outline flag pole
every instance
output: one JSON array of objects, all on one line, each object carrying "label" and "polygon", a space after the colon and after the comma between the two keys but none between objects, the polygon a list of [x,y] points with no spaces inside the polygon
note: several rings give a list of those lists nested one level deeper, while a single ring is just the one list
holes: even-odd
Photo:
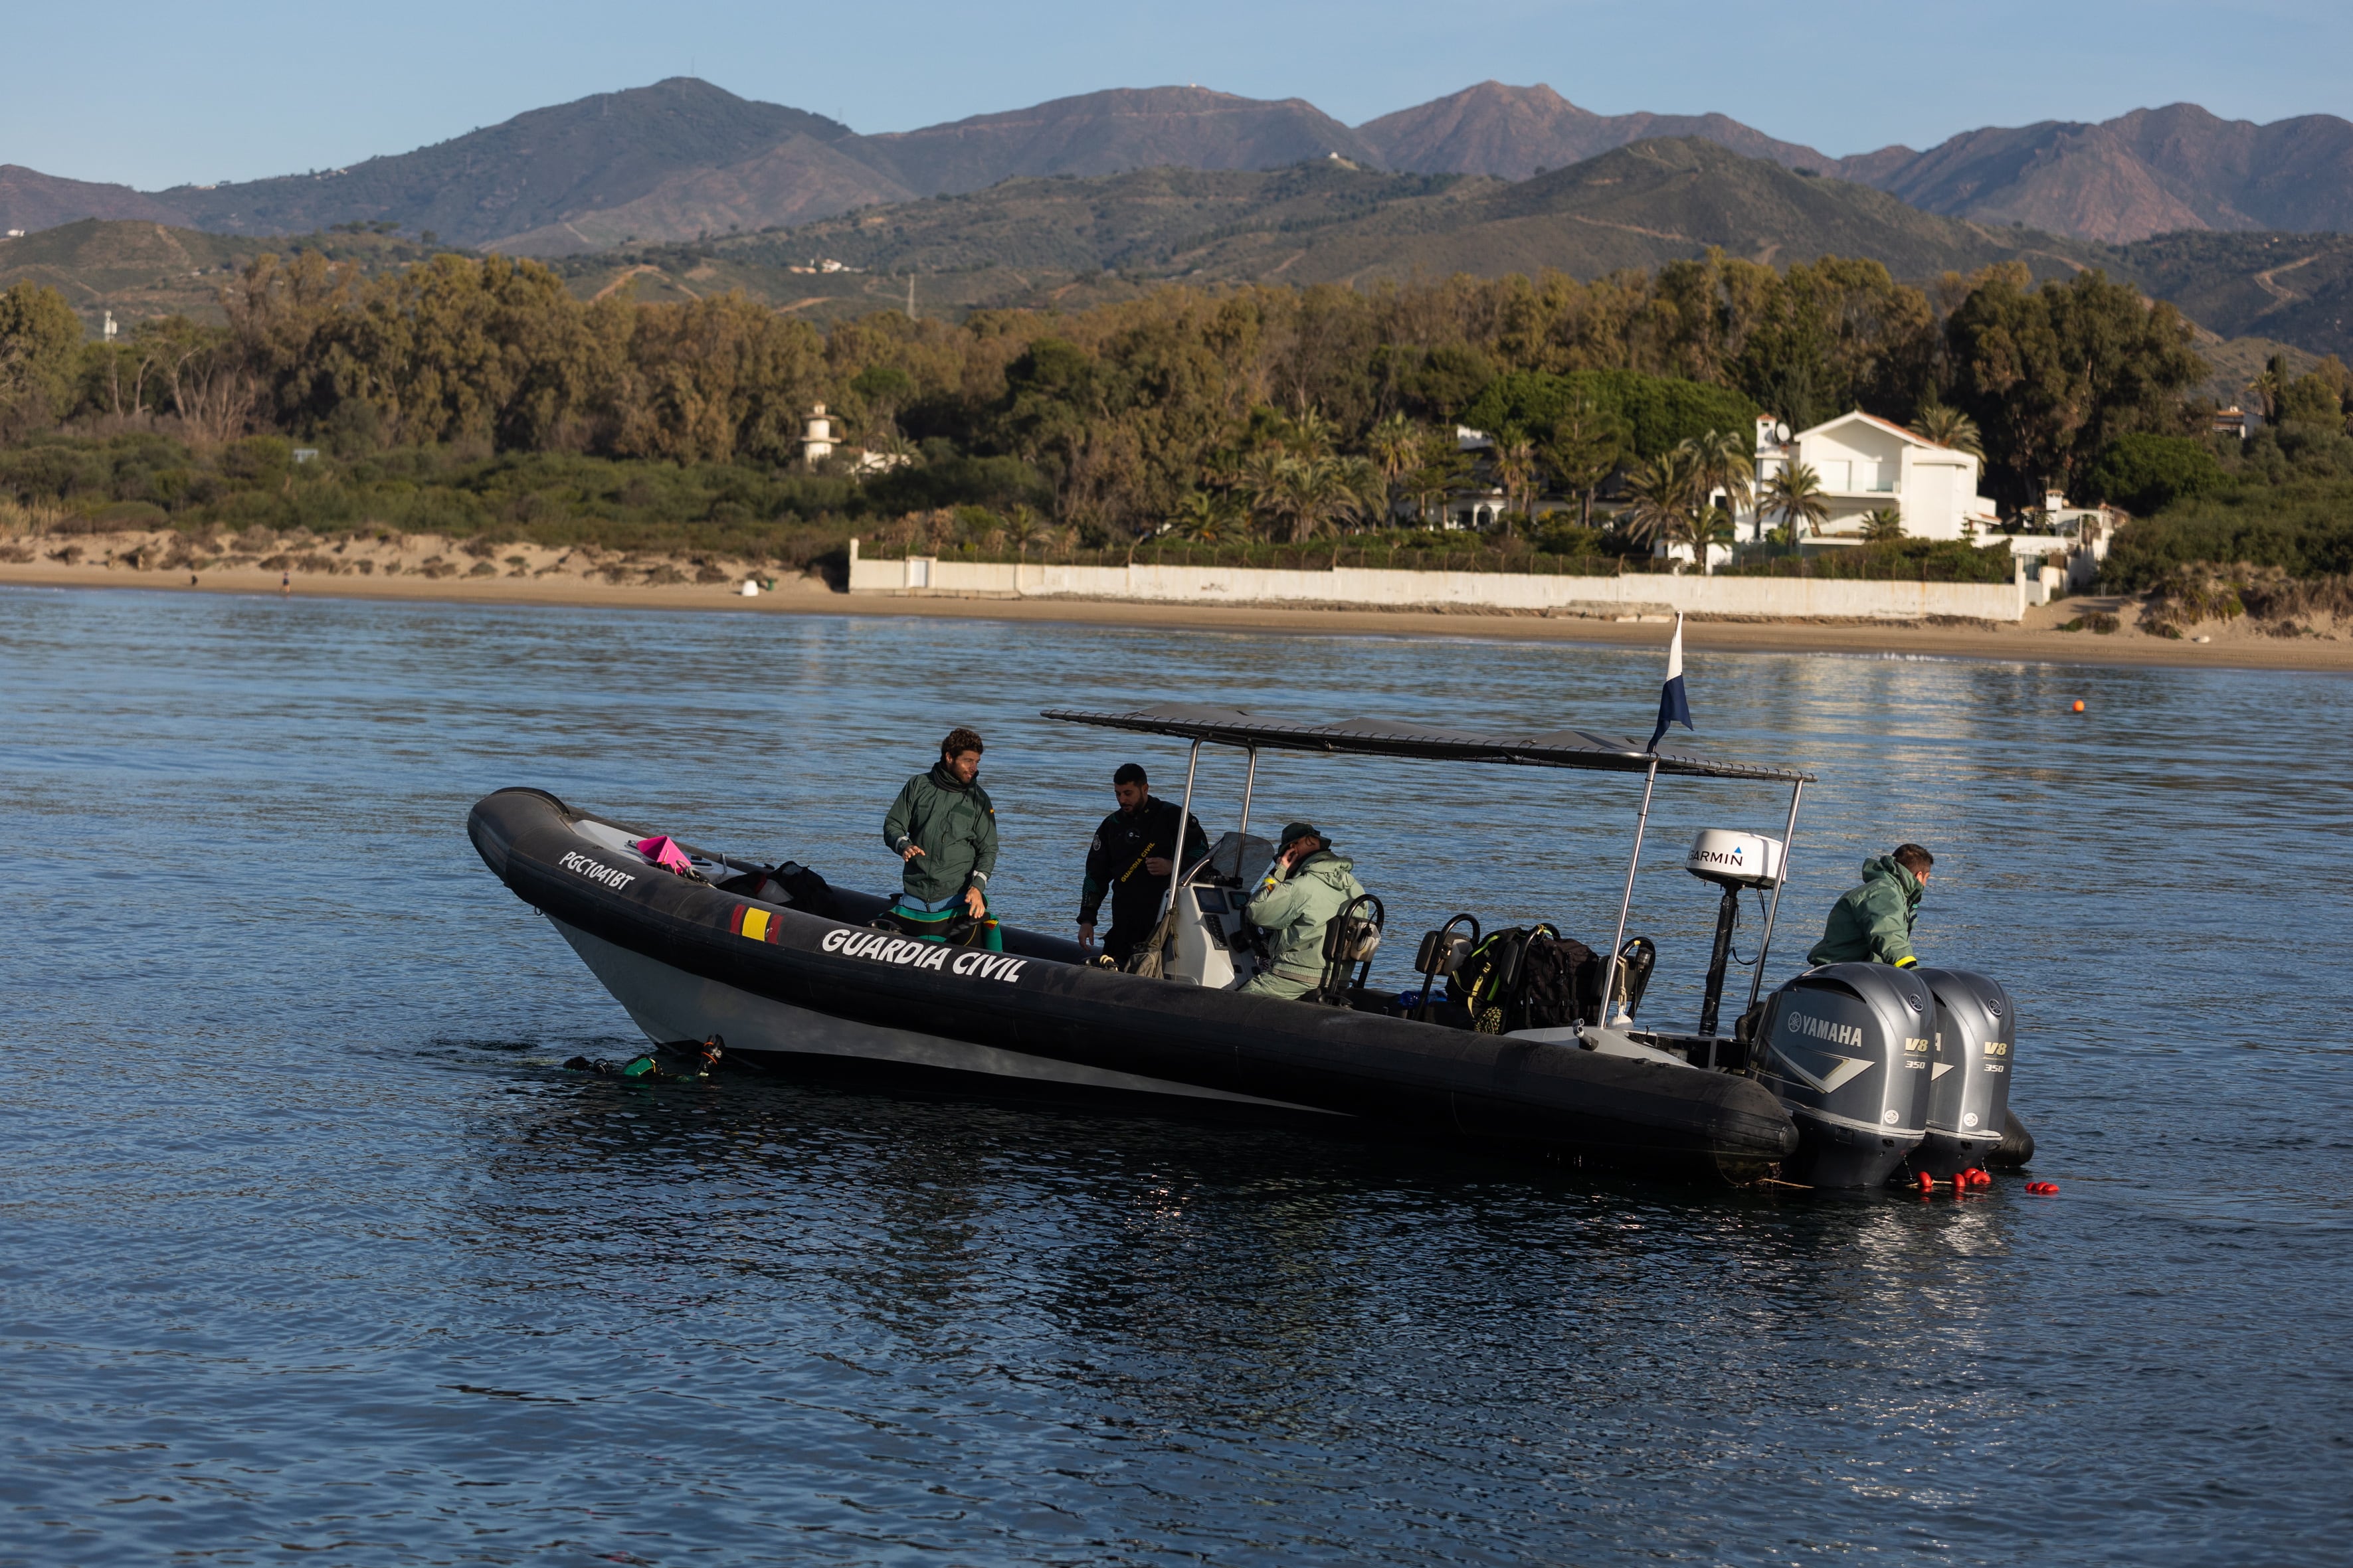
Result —
[{"label": "flag pole", "polygon": [[1647,768],[1636,836],[1606,973],[1601,1009],[1603,1026],[1610,1025],[1609,1012],[1621,963],[1622,944],[1658,768],[1658,759],[1653,755]]},{"label": "flag pole", "polygon": [[[1683,616],[1679,610],[1669,649],[1666,677],[1662,688],[1656,728],[1645,750],[1649,757],[1635,838],[1605,975],[1601,1010],[1603,1026],[1612,1024],[1609,1015],[1622,965],[1622,949],[1627,923],[1659,767],[1658,746],[1672,723],[1681,722],[1687,730],[1693,727],[1683,679],[1682,635]],[[1630,1012],[1623,1016],[1630,1022]]]}]

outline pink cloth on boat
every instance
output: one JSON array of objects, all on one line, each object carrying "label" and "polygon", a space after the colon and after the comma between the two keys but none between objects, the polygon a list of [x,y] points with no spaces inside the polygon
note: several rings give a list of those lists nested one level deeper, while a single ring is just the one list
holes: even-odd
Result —
[{"label": "pink cloth on boat", "polygon": [[684,874],[691,869],[691,860],[673,840],[665,835],[635,841],[631,847],[659,867],[675,874]]}]

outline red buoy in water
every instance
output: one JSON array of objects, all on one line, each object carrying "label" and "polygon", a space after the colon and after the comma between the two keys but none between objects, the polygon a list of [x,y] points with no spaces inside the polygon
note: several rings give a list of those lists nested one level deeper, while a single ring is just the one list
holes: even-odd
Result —
[{"label": "red buoy in water", "polygon": [[1933,1193],[1935,1186],[1935,1180],[1929,1173],[1924,1171],[1917,1173],[1916,1184],[1919,1190],[1924,1195]]},{"label": "red buoy in water", "polygon": [[2082,713],[2087,710],[2084,700],[2079,699],[2073,701],[2072,710],[2076,713]]}]

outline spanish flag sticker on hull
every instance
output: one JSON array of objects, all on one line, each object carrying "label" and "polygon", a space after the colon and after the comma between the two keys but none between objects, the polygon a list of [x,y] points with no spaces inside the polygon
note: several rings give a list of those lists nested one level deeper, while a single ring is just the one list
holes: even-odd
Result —
[{"label": "spanish flag sticker on hull", "polygon": [[774,943],[776,940],[776,929],[774,918],[769,911],[739,903],[731,917],[731,931],[749,940]]}]

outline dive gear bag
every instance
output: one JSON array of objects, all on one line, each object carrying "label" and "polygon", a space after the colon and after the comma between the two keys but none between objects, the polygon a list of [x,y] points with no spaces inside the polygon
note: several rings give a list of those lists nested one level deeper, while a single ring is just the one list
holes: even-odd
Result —
[{"label": "dive gear bag", "polygon": [[1502,1034],[1527,1028],[1561,1027],[1576,1022],[1599,1022],[1604,964],[1588,946],[1563,935],[1548,922],[1524,928],[1508,928],[1488,934],[1447,978],[1447,998],[1466,1007],[1478,1032]]}]

